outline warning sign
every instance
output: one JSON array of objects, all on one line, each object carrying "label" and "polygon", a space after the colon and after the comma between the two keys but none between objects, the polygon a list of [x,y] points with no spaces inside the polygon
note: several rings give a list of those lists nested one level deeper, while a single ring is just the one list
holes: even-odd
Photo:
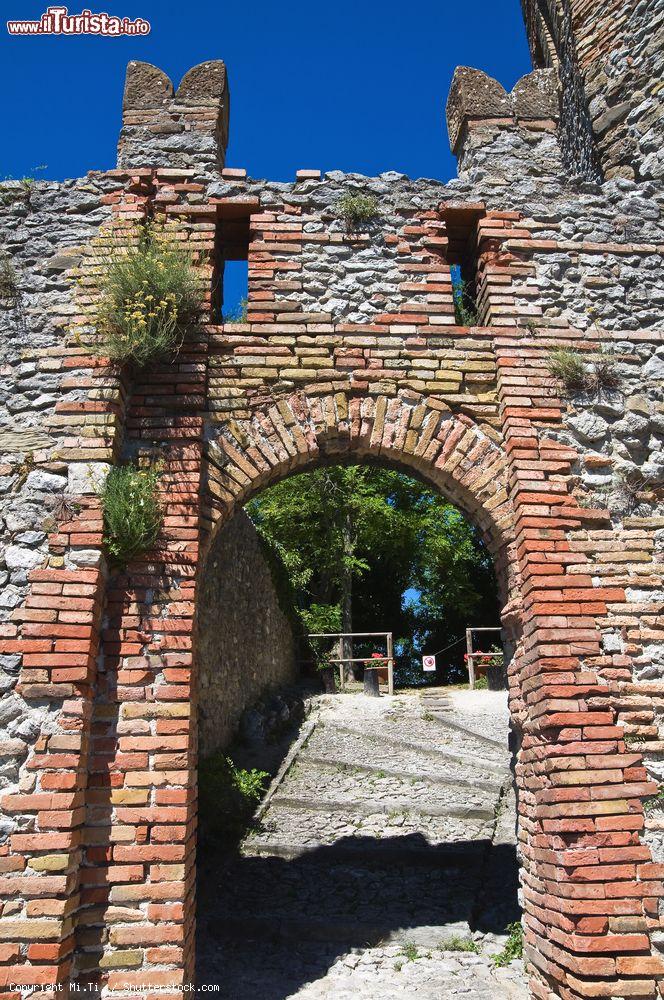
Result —
[{"label": "warning sign", "polygon": [[431,655],[426,655],[422,657],[422,666],[424,671],[436,671],[436,657]]}]

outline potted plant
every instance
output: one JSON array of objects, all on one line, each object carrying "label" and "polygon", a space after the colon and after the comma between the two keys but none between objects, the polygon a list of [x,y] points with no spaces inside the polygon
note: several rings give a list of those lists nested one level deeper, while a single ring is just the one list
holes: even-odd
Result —
[{"label": "potted plant", "polygon": [[480,659],[480,662],[486,670],[487,684],[489,690],[501,690],[505,687],[504,678],[504,655],[500,646],[494,644],[488,653],[483,655]]}]

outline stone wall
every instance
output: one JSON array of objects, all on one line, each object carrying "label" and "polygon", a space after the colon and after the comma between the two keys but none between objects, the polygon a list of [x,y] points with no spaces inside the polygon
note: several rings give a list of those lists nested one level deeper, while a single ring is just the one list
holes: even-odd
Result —
[{"label": "stone wall", "polygon": [[562,127],[563,145],[568,165],[593,179],[599,176],[663,180],[664,160],[661,149],[662,117],[660,90],[664,60],[664,12],[658,0],[644,0],[640,3],[625,3],[621,0],[600,4],[587,0],[521,0],[535,65],[554,67],[559,73],[562,85]]},{"label": "stone wall", "polygon": [[198,611],[199,715],[199,755],[204,756],[227,745],[235,734],[243,710],[250,705],[267,689],[290,683],[296,678],[296,653],[292,625],[281,606],[271,571],[255,529],[249,517],[241,510],[216,535],[209,550],[201,577]]},{"label": "stone wall", "polygon": [[[156,131],[139,167],[141,131],[123,133],[127,168],[62,184],[35,184],[26,207],[20,185],[0,185],[0,228],[16,258],[29,308],[3,308],[12,392],[4,425],[5,587],[0,645],[10,729],[4,753],[0,866],[4,871],[0,966],[8,983],[95,982],[105,991],[184,983],[192,978],[197,680],[193,634],[205,555],[216,531],[250,495],[294,471],[332,460],[382,462],[413,471],[441,490],[479,526],[496,561],[506,637],[517,652],[509,668],[512,720],[519,737],[516,760],[526,937],[536,998],[656,996],[664,978],[659,907],[663,872],[649,848],[659,851],[661,814],[643,810],[661,772],[662,634],[661,476],[663,191],[655,172],[589,181],[564,168],[566,122],[558,129],[549,73],[529,75],[509,94],[483,74],[462,72],[455,78],[449,125],[462,170],[454,181],[299,172],[291,184],[250,179],[241,169],[213,169],[210,144],[188,132],[176,106],[177,150],[163,146],[164,107],[146,106],[125,128]],[[111,216],[117,227],[149,217],[169,219],[196,256],[207,293],[204,321],[176,358],[133,378],[85,350],[96,264],[88,246],[97,226]],[[95,480],[112,461],[135,454],[160,459],[164,530],[154,550],[121,574],[106,575]],[[567,399],[548,369],[548,352],[563,344],[582,352],[611,347],[621,381],[612,393]],[[214,291],[229,244],[237,255],[240,222],[249,263],[248,323],[221,323]],[[475,284],[478,325],[456,325],[449,266],[462,261]],[[371,223],[352,232],[340,219],[340,198],[357,190],[376,196],[378,211]],[[621,474],[648,475],[636,509],[621,502]],[[62,256],[80,257],[80,286],[62,276]],[[628,3],[629,23],[650,8]],[[632,122],[642,122],[638,92]]]}]

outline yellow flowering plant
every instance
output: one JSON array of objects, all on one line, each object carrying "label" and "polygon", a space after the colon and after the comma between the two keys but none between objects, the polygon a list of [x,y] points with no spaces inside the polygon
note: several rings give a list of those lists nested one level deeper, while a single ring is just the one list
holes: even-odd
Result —
[{"label": "yellow flowering plant", "polygon": [[139,227],[121,244],[116,237],[102,238],[102,252],[97,262],[99,296],[96,315],[97,352],[119,363],[130,363],[139,368],[177,355],[187,331],[195,322],[203,301],[202,287],[194,266],[194,257],[176,238],[172,230],[149,223]]}]

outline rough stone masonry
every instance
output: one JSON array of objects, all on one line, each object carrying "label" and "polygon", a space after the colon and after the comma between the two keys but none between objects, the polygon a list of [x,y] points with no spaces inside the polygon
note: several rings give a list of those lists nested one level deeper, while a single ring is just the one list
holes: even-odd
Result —
[{"label": "rough stone masonry", "polygon": [[[211,61],[189,71],[178,88],[155,66],[129,63],[117,169],[71,181],[0,184],[0,315],[3,331],[0,485],[4,499],[0,611],[1,841],[0,986],[12,997],[35,983],[60,996],[73,984],[173,998],[193,979],[198,670],[197,597],[217,530],[263,485],[329,460],[377,461],[413,471],[438,488],[478,525],[496,562],[507,647],[526,945],[534,998],[664,996],[664,929],[661,923],[664,822],[656,797],[664,749],[658,725],[664,701],[664,591],[662,263],[662,5],[656,0],[596,4],[583,0],[523,4],[536,67],[509,92],[477,69],[457,70],[446,110],[460,176],[447,183],[389,173],[373,178],[301,169],[291,184],[253,180],[224,165],[229,97],[224,63]],[[95,283],[94,242],[101,226],[123,227],[149,218],[168,219],[198,258],[208,294],[200,326],[174,360],[133,377],[80,346]],[[137,455],[160,460],[165,526],[154,551],[119,575],[105,566],[98,484],[112,464]],[[590,356],[608,350],[620,383],[615,390],[568,398],[548,370],[548,352],[564,344]],[[224,324],[219,316],[224,259],[249,260],[248,322]],[[450,266],[458,264],[475,295],[478,316],[471,327],[456,324]],[[375,195],[377,216],[356,230],[340,219],[339,201],[349,192]]]}]

